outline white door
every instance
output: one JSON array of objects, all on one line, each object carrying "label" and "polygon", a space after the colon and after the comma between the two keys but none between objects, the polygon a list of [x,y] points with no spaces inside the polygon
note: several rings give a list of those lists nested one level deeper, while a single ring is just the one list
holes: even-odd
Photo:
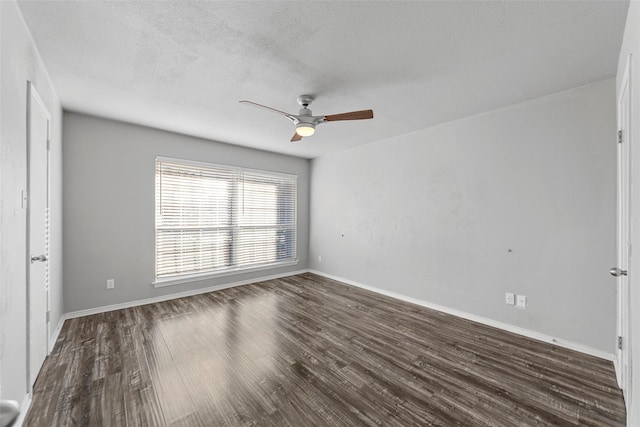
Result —
[{"label": "white door", "polygon": [[27,230],[28,240],[28,288],[27,309],[29,317],[29,389],[34,384],[44,360],[48,353],[48,338],[49,334],[48,315],[48,247],[49,235],[48,212],[48,183],[49,167],[48,144],[50,133],[50,115],[41,99],[37,93],[32,83],[28,84],[28,180],[27,187],[28,201],[27,205],[28,215],[28,226]]},{"label": "white door", "polygon": [[618,129],[617,196],[617,266],[611,269],[611,274],[616,276],[618,294],[617,303],[618,320],[617,324],[618,342],[616,353],[617,371],[618,381],[628,403],[630,399],[628,395],[630,378],[629,371],[629,350],[630,346],[629,321],[629,274],[628,269],[631,246],[630,245],[629,201],[630,197],[630,151],[631,131],[629,122],[630,108],[630,75],[631,57],[630,55],[624,72],[617,105],[618,117]]}]

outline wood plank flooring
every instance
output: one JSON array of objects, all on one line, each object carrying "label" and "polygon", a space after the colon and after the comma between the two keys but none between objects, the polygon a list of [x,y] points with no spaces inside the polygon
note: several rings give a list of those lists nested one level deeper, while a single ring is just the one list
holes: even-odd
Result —
[{"label": "wood plank flooring", "polygon": [[392,426],[552,426],[625,426],[625,408],[612,363],[349,286],[312,274],[304,274],[180,299],[67,320],[51,355],[47,358],[35,386],[33,400],[25,426],[325,426],[377,425]]}]

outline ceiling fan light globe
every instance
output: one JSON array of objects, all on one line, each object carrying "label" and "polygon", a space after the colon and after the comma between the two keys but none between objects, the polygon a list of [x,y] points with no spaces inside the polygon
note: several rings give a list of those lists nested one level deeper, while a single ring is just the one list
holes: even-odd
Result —
[{"label": "ceiling fan light globe", "polygon": [[307,137],[313,135],[315,132],[315,125],[306,123],[302,123],[296,126],[296,133],[301,136],[303,137]]}]

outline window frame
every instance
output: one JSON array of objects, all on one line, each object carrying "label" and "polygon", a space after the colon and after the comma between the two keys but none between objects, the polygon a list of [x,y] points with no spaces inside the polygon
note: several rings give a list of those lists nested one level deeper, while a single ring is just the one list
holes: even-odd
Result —
[{"label": "window frame", "polygon": [[[221,168],[241,177],[243,173],[264,175],[276,178],[284,178],[293,181],[295,186],[293,214],[294,222],[292,230],[294,231],[293,255],[291,259],[255,265],[241,266],[236,265],[226,268],[190,274],[180,274],[172,276],[158,278],[158,219],[157,214],[158,192],[157,182],[154,178],[154,280],[151,284],[155,287],[161,287],[203,280],[283,267],[298,265],[297,251],[298,235],[298,175],[280,172],[213,163],[170,157],[156,156],[154,160],[154,177],[157,176],[157,163],[161,162],[206,168]],[[235,238],[239,233],[233,233],[233,246],[237,244]],[[232,226],[238,230],[242,228],[236,222]],[[235,189],[231,197],[236,198],[237,194]],[[231,215],[233,215],[236,208],[232,209]]]}]

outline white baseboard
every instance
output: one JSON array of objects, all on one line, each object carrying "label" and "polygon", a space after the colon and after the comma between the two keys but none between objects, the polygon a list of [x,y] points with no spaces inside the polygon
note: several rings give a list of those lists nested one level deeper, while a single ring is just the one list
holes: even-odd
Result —
[{"label": "white baseboard", "polygon": [[458,310],[371,286],[312,269],[305,269],[292,272],[236,282],[188,291],[181,292],[150,298],[106,306],[66,313],[62,316],[52,338],[54,344],[65,320],[90,315],[148,304],[230,288],[268,280],[276,279],[309,272],[337,281],[411,303],[439,311],[496,328],[586,354],[611,361],[615,361],[615,354],[607,352],[531,330]]},{"label": "white baseboard", "polygon": [[62,314],[56,327],[54,331],[49,340],[49,347],[48,351],[49,353],[52,351],[55,344],[57,340],[64,323],[66,319],[66,315]]},{"label": "white baseboard", "polygon": [[334,280],[347,284],[411,303],[439,311],[459,317],[510,332],[530,338],[600,358],[610,361],[615,361],[615,354],[592,348],[587,346],[562,339],[538,332],[516,326],[491,319],[425,301],[393,292],[360,283],[350,280],[315,270],[309,270],[309,272]]},{"label": "white baseboard", "polygon": [[215,291],[275,279],[281,278],[304,273],[309,271],[305,269],[296,271],[235,282],[198,289],[194,290],[186,291],[155,297],[116,304],[94,308],[66,313],[62,316],[61,322],[64,322],[64,320],[112,311],[121,309],[128,308],[170,300],[185,297],[202,294]]},{"label": "white baseboard", "polygon": [[32,400],[31,394],[27,394],[23,399],[20,406],[20,413],[17,419],[14,424],[14,427],[22,427],[27,413],[30,407]]},{"label": "white baseboard", "polygon": [[622,389],[621,378],[621,371],[619,370],[618,361],[617,357],[614,357],[613,362],[614,368],[616,375],[616,381],[618,385],[618,387]]}]

